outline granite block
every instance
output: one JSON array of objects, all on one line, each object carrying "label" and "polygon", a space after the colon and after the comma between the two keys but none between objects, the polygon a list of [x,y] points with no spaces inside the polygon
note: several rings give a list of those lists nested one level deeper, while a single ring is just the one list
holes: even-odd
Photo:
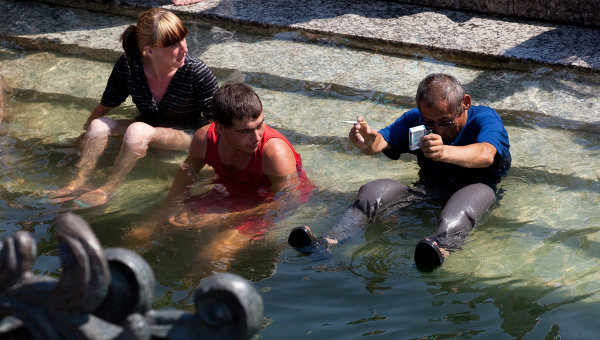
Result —
[{"label": "granite block", "polygon": [[567,1],[561,0],[530,0],[526,1],[515,1],[514,15],[519,17],[528,18],[537,18],[550,21],[561,22],[583,25],[600,27],[600,2],[595,0],[571,0]]},{"label": "granite block", "polygon": [[465,11],[472,11],[485,14],[509,16],[522,19],[529,19],[540,20],[553,23],[562,23],[589,26],[600,27],[600,3],[596,0],[516,0],[415,0],[393,0],[398,2],[423,6],[427,6]]},{"label": "granite block", "polygon": [[[324,41],[384,53],[413,56],[425,56],[451,62],[482,67],[504,67],[516,69],[527,69],[541,65],[591,71],[600,70],[600,53],[597,43],[600,39],[600,31],[595,29],[544,23],[532,21],[517,21],[502,17],[481,15],[475,13],[431,8],[390,1],[369,1],[341,0],[337,1],[315,0],[298,1],[292,0],[205,0],[190,6],[172,6],[168,0],[123,0],[104,3],[88,0],[39,0],[50,4],[91,9],[113,14],[135,16],[145,8],[161,6],[174,11],[185,19],[220,26],[230,25],[262,34],[292,31],[300,32],[313,41]],[[450,6],[479,6],[480,10],[514,10],[514,0],[480,0],[476,1],[442,0],[442,4]],[[423,0],[420,4],[434,3],[434,0]]]}]

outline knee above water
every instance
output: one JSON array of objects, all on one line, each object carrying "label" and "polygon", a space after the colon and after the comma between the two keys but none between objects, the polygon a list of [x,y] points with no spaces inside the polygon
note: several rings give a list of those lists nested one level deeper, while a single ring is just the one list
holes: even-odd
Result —
[{"label": "knee above water", "polygon": [[92,120],[88,128],[87,135],[87,136],[92,138],[103,137],[107,137],[110,133],[110,128],[111,128],[109,119],[104,118],[99,118]]},{"label": "knee above water", "polygon": [[127,129],[125,133],[123,142],[129,145],[134,146],[139,146],[145,148],[147,147],[151,139],[154,132],[154,127],[142,122],[135,122],[130,125]]}]

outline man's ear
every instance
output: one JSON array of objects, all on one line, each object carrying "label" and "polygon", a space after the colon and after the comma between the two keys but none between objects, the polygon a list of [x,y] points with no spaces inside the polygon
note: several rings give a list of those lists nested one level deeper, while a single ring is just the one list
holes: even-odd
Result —
[{"label": "man's ear", "polygon": [[465,94],[464,98],[463,99],[464,110],[466,111],[470,108],[471,104],[471,98],[469,94]]}]

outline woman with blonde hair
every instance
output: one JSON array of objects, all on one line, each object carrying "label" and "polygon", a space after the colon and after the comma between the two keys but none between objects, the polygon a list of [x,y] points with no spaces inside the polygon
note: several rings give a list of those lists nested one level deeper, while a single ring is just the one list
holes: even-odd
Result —
[{"label": "woman with blonde hair", "polygon": [[[175,14],[160,8],[152,8],[141,13],[136,25],[130,25],[121,36],[124,53],[115,64],[99,105],[94,109],[84,125],[86,131],[81,140],[82,153],[77,165],[78,171],[77,176],[64,187],[54,192],[54,197],[61,197],[57,201],[76,198],[75,193],[80,193],[107,144],[109,136],[123,136],[123,141],[112,172],[105,184],[94,190],[86,192],[75,201],[80,206],[103,205],[134,166],[137,160],[145,156],[148,147],[171,150],[188,150],[193,136],[185,132],[183,128],[195,130],[207,122],[205,113],[209,112],[212,98],[217,88],[217,82],[212,72],[202,61],[188,55],[186,38],[187,31],[180,19]],[[104,117],[110,110],[124,102],[130,95],[139,112],[139,116],[133,120],[116,120]]]}]

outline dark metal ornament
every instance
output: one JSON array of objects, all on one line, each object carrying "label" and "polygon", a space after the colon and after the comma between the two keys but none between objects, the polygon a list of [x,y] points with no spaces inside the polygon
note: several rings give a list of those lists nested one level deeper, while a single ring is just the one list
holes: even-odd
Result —
[{"label": "dark metal ornament", "polygon": [[19,231],[0,241],[0,339],[92,339],[96,340],[129,339],[248,339],[258,332],[263,320],[263,305],[261,297],[247,281],[236,275],[225,273],[216,274],[201,281],[194,298],[196,309],[194,314],[178,310],[151,310],[155,282],[154,273],[144,259],[133,251],[119,248],[103,249],[89,225],[80,217],[71,213],[59,215],[56,221],[56,232],[59,245],[62,270],[60,279],[34,274],[32,269],[37,253],[35,241],[28,232]]}]

